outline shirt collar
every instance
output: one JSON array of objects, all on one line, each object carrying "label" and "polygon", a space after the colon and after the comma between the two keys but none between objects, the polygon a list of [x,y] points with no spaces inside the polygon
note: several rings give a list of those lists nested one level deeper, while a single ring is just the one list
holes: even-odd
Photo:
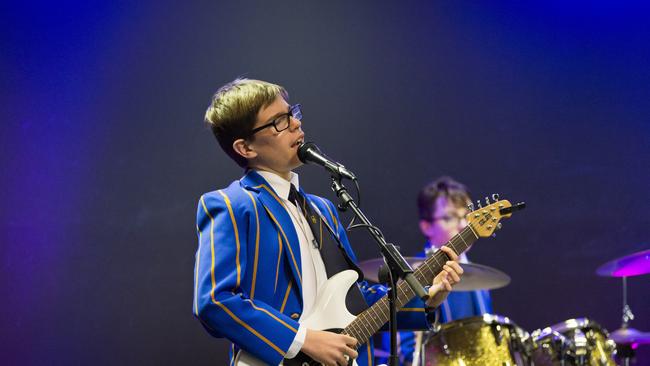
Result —
[{"label": "shirt collar", "polygon": [[272,188],[278,195],[280,197],[286,200],[288,199],[291,183],[299,190],[299,176],[295,173],[290,171],[290,181],[288,181],[276,174],[268,171],[254,170],[259,174],[267,181]]}]

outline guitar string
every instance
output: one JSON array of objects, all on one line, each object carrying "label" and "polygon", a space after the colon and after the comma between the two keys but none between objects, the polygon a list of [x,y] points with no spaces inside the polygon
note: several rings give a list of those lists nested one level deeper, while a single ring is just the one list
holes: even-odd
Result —
[{"label": "guitar string", "polygon": [[[467,236],[470,233],[474,234],[472,239],[478,239],[471,229],[467,230],[465,229],[449,241],[446,245],[449,246],[457,253],[459,252],[457,246],[464,243],[466,248],[469,246],[463,236]],[[405,303],[409,301],[409,296],[414,295],[410,287],[406,286],[406,282],[401,282],[398,289],[398,302]],[[350,324],[349,329],[355,332],[359,331],[363,334],[364,338],[369,338],[374,332],[371,331],[369,335],[357,326],[358,323],[365,324],[361,321],[369,322],[367,314],[371,314],[369,313],[362,313],[358,322],[356,320]],[[426,280],[424,270],[428,271],[430,275],[436,274],[427,262],[427,266],[419,266],[423,269],[414,273],[421,276],[417,279],[423,282]],[[383,318],[387,316],[384,306],[384,301],[378,301],[381,310],[380,311]],[[442,268],[442,266],[439,261],[440,258],[431,257],[433,261],[435,261],[438,266]],[[371,309],[378,318],[377,313],[378,307],[372,306]],[[462,243],[458,242],[457,236],[464,242]],[[440,255],[445,255],[442,251]],[[385,300],[385,298],[380,299]]]}]

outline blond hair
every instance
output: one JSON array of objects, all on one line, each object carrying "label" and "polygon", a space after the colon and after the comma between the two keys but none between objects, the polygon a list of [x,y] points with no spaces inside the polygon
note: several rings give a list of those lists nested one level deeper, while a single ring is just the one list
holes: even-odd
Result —
[{"label": "blond hair", "polygon": [[210,104],[205,113],[205,121],[210,127],[222,149],[241,167],[246,167],[248,162],[232,148],[233,143],[238,139],[247,139],[253,137],[251,132],[256,122],[257,114],[260,109],[272,103],[279,95],[288,101],[288,94],[282,86],[263,81],[243,78],[239,78],[219,88],[213,96]]}]

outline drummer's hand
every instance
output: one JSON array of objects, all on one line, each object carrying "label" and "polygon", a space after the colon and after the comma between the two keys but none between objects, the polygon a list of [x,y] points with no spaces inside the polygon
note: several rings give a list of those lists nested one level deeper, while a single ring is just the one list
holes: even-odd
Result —
[{"label": "drummer's hand", "polygon": [[458,261],[459,259],[455,252],[451,248],[444,246],[439,249],[447,254],[451,260],[447,261],[443,267],[443,269],[433,280],[433,282],[429,290],[429,300],[427,301],[427,305],[433,307],[437,307],[444,301],[454,285],[460,281],[463,271]]}]

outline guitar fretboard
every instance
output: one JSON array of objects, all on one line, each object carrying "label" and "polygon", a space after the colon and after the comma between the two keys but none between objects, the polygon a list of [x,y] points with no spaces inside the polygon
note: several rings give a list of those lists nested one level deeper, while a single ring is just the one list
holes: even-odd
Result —
[{"label": "guitar fretboard", "polygon": [[[360,314],[342,332],[357,339],[359,345],[364,344],[389,320],[389,305],[387,295],[384,295],[381,299]],[[446,254],[442,251],[438,251],[428,258],[414,271],[415,278],[424,286],[430,285],[433,279],[442,269],[448,259]],[[473,229],[470,224],[445,244],[459,254],[468,249],[478,238]],[[397,309],[400,309],[414,297],[415,293],[406,282],[400,281],[397,285]]]}]

